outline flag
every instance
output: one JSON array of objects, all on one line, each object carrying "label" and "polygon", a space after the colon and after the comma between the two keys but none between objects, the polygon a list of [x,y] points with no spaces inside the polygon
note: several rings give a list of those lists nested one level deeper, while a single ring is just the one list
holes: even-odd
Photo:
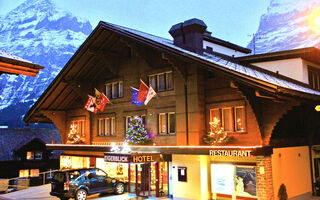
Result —
[{"label": "flag", "polygon": [[137,96],[138,98],[138,93],[139,91],[135,88],[132,87],[132,102],[131,103],[135,105],[142,106],[143,104],[143,102],[138,101]]},{"label": "flag", "polygon": [[146,100],[145,100],[144,104],[147,105],[150,100],[156,95],[156,93],[150,84],[149,90],[147,94]]},{"label": "flag", "polygon": [[140,84],[137,100],[142,103],[143,103],[147,96],[149,89],[149,88],[140,78]]},{"label": "flag", "polygon": [[89,95],[88,95],[89,97],[87,102],[84,107],[85,109],[92,112],[97,113],[97,110],[95,102],[95,98]]},{"label": "flag", "polygon": [[104,94],[100,92],[95,88],[95,102],[96,108],[102,112],[103,112],[106,104],[107,102],[108,104],[109,100]]}]

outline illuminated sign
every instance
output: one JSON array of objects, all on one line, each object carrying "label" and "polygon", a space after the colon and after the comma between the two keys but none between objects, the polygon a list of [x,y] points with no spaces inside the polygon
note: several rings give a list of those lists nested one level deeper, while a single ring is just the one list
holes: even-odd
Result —
[{"label": "illuminated sign", "polygon": [[155,162],[154,157],[151,155],[134,155],[136,156],[132,156],[132,162],[134,163],[138,163],[151,162]]},{"label": "illuminated sign", "polygon": [[229,150],[225,149],[227,150],[209,150],[209,155],[212,156],[224,156],[241,157],[250,157],[251,155],[251,150]]},{"label": "illuminated sign", "polygon": [[104,157],[104,161],[107,162],[114,162],[125,163],[129,163],[130,161],[130,155],[126,155],[114,154],[105,154]]}]

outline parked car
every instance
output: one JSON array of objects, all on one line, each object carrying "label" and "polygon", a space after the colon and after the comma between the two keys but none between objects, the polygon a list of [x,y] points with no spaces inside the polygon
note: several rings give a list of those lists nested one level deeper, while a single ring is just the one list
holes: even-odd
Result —
[{"label": "parked car", "polygon": [[70,198],[74,198],[77,200],[86,200],[87,196],[92,194],[101,193],[108,193],[123,194],[125,190],[125,183],[118,180],[114,178],[108,176],[107,173],[100,169],[96,168],[87,168],[83,169],[61,170],[54,172],[51,184],[51,190],[50,195],[59,197],[62,200],[67,200]]}]

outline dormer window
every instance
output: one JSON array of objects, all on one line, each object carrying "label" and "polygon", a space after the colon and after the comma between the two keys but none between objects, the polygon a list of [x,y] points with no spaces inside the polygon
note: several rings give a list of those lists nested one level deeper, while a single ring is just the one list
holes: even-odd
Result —
[{"label": "dormer window", "polygon": [[320,69],[317,69],[313,67],[309,66],[308,67],[308,71],[309,83],[310,87],[316,90],[320,90]]},{"label": "dormer window", "polygon": [[41,160],[42,158],[42,152],[35,152],[34,155],[34,159],[37,160]]}]

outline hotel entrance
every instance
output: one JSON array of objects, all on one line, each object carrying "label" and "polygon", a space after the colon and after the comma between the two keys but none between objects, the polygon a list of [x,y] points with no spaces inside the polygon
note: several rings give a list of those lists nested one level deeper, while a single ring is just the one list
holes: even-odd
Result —
[{"label": "hotel entrance", "polygon": [[168,196],[168,162],[155,162],[151,163],[130,164],[130,174],[129,189],[129,193],[133,193],[138,196],[145,197],[155,197]]}]

